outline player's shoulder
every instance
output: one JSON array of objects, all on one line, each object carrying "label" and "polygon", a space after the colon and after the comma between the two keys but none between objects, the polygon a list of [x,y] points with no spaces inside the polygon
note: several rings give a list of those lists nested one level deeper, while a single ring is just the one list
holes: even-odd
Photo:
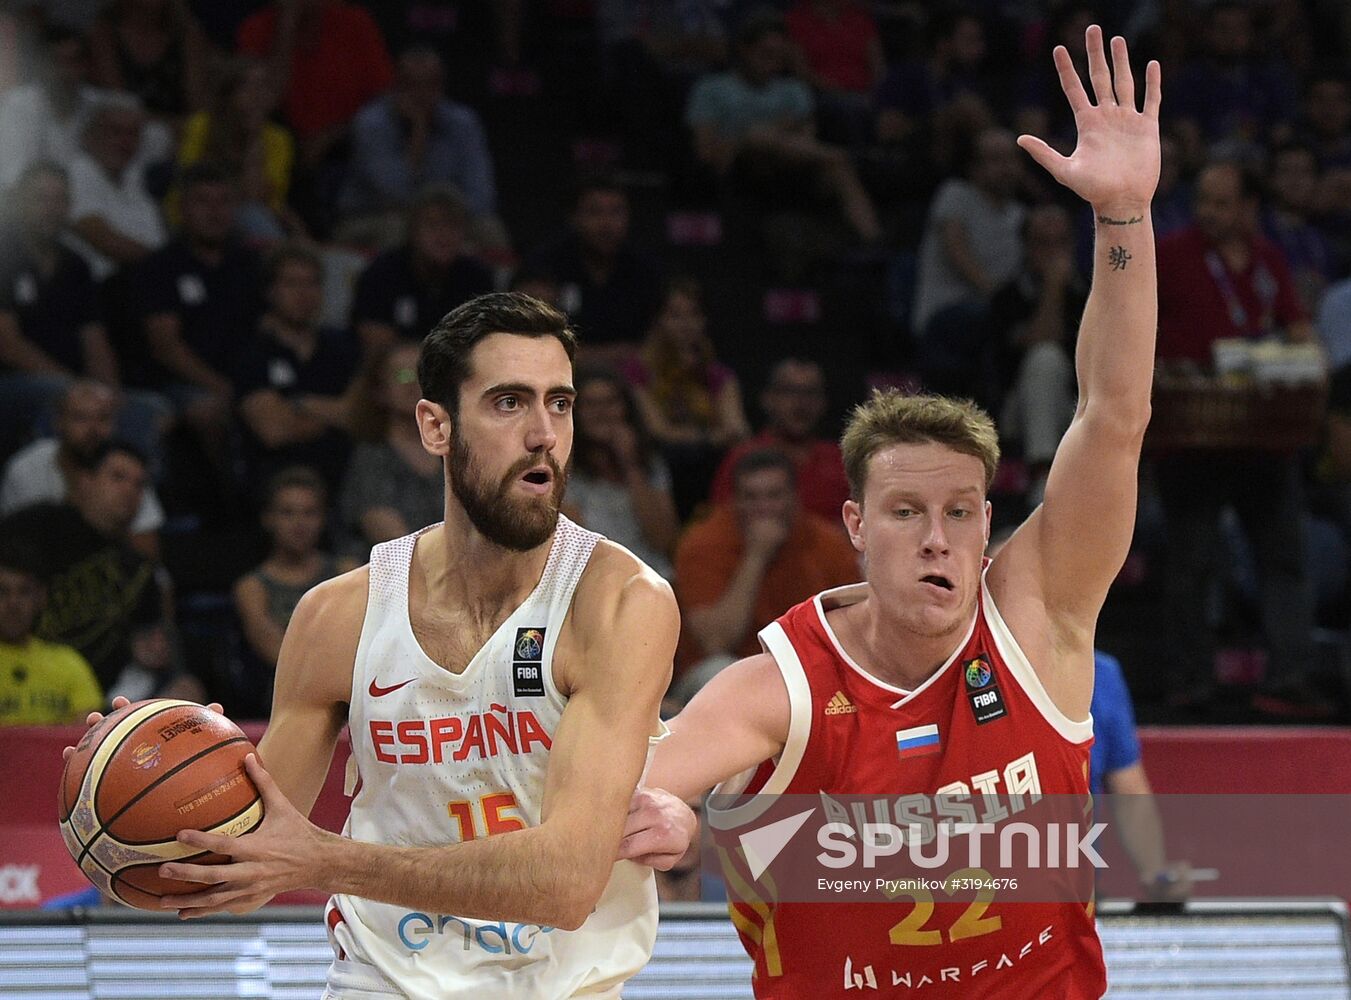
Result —
[{"label": "player's shoulder", "polygon": [[291,620],[290,629],[306,633],[313,640],[343,641],[349,639],[354,643],[359,636],[364,619],[370,584],[370,570],[367,564],[337,575],[314,586],[303,595],[296,607]]},{"label": "player's shoulder", "polygon": [[638,616],[652,622],[669,619],[678,624],[678,615],[674,594],[669,583],[654,570],[624,547],[605,539],[599,539],[596,544],[580,580],[574,597],[573,612],[575,623],[583,629],[607,629],[623,619]]}]

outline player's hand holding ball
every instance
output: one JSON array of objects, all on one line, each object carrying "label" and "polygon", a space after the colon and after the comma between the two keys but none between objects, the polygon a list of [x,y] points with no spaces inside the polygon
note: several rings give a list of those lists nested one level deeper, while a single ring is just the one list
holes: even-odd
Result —
[{"label": "player's hand holding ball", "polygon": [[139,909],[161,909],[163,897],[199,888],[163,875],[159,869],[165,861],[191,860],[200,868],[228,861],[221,853],[182,842],[177,835],[185,828],[198,828],[233,837],[248,833],[261,825],[266,807],[243,762],[255,749],[243,732],[221,714],[219,705],[206,707],[186,701],[158,699],[130,704],[119,698],[108,717],[94,712],[89,718],[90,727],[76,747],[65,749],[65,767],[58,796],[61,833],[72,856],[90,881],[106,895]]},{"label": "player's hand holding ball", "polygon": [[314,886],[325,865],[319,858],[321,840],[338,839],[314,826],[292,806],[257,760],[255,748],[215,703],[205,707],[190,702],[161,699],[132,704],[115,698],[112,714],[91,713],[86,720],[90,728],[77,746],[65,748],[66,769],[59,794],[62,835],[85,875],[108,896],[140,909],[176,909],[182,917],[252,912],[283,891]]}]

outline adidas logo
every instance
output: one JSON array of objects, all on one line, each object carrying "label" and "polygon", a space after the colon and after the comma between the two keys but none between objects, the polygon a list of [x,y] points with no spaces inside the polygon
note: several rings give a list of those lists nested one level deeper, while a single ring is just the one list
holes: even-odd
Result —
[{"label": "adidas logo", "polygon": [[837,691],[831,699],[823,713],[828,716],[858,713],[857,707],[850,702],[842,691]]}]

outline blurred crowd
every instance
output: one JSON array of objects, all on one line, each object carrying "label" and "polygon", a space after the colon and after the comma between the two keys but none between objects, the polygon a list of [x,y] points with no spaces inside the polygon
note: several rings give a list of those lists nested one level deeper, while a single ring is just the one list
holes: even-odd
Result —
[{"label": "blurred crowd", "polygon": [[215,698],[235,717],[266,716],[277,654],[292,608],[310,586],[365,561],[371,546],[441,519],[443,469],[422,450],[413,416],[419,339],[452,307],[493,288],[525,291],[565,309],[581,334],[574,459],[564,512],[630,548],[674,583],[684,622],[672,707],[733,658],[757,651],[756,631],[794,603],[859,575],[838,511],[849,490],[835,438],[843,415],[874,386],[918,387],[975,398],[999,420],[1005,457],[992,494],[997,528],[1016,523],[1040,501],[1052,455],[1075,410],[1074,341],[1092,264],[1092,218],[1016,148],[1021,131],[1072,150],[1075,129],[1049,57],[1063,43],[1081,64],[1088,23],[1127,35],[1133,52],[1164,64],[1164,170],[1153,216],[1160,243],[1160,370],[1206,380],[1220,341],[1304,343],[1318,356],[1315,401],[1296,443],[1157,444],[1146,453],[1137,544],[1105,611],[1098,644],[1118,655],[1145,714],[1158,719],[1345,718],[1351,602],[1351,14],[1339,0],[1098,4],[984,0],[962,5],[896,0],[435,0],[382,4],[332,0],[8,0],[0,19],[0,435],[0,723],[67,722],[119,695]]}]

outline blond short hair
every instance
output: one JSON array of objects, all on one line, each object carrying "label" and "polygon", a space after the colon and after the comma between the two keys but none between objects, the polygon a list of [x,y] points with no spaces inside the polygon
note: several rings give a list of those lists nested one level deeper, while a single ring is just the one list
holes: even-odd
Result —
[{"label": "blond short hair", "polygon": [[1000,456],[997,432],[992,418],[972,401],[928,394],[906,395],[895,389],[875,390],[867,401],[856,406],[851,413],[841,440],[843,459],[853,498],[862,503],[869,461],[876,453],[894,444],[920,444],[932,442],[980,459],[985,469],[985,488],[987,493],[993,480]]}]

